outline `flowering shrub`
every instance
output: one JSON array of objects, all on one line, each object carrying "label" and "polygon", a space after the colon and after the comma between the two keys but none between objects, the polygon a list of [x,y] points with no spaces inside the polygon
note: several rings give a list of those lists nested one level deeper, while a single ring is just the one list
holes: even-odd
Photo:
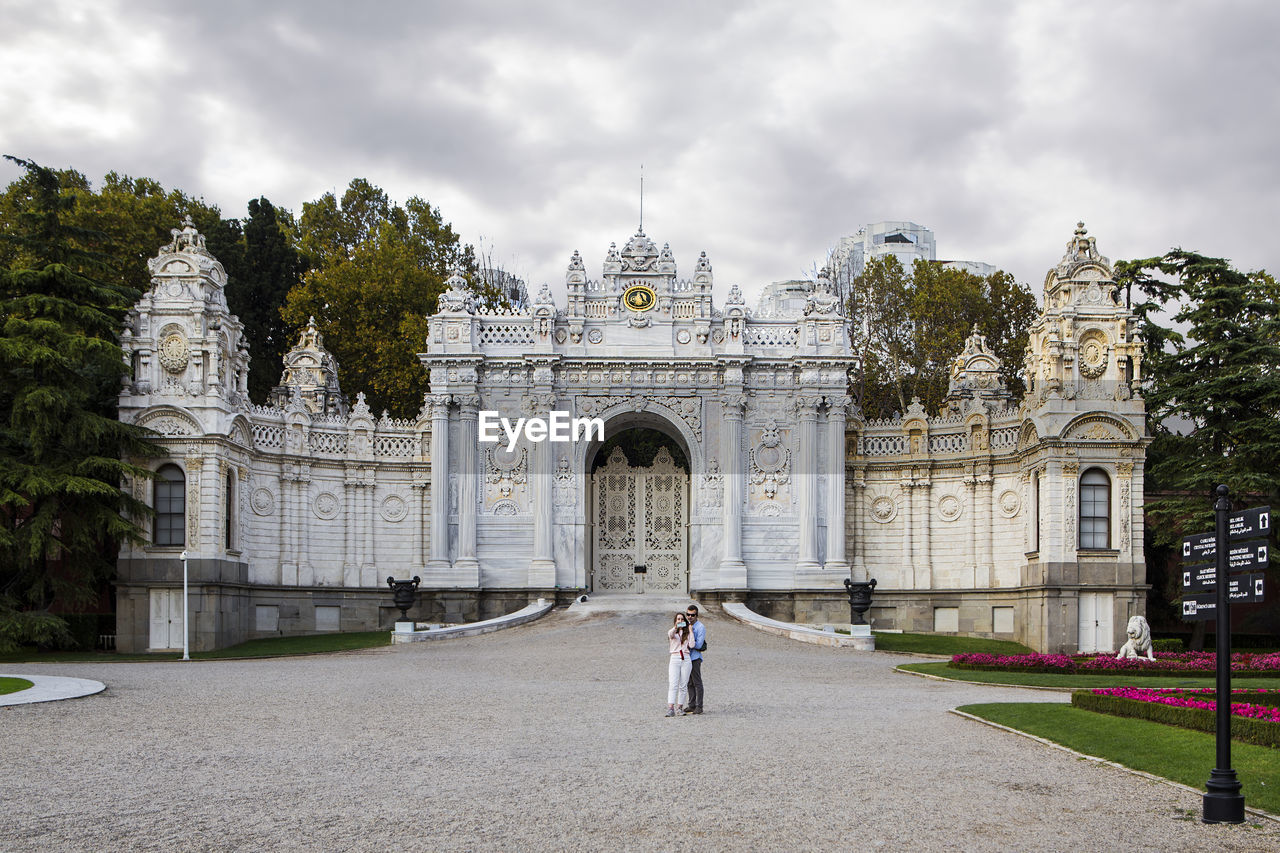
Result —
[{"label": "flowering shrub", "polygon": [[[1197,708],[1216,710],[1216,690],[1212,688],[1185,689],[1181,688],[1150,688],[1119,687],[1094,689],[1092,693],[1099,696],[1111,696],[1178,707]],[[1245,701],[1231,701],[1231,711],[1233,715],[1280,723],[1280,708],[1267,704],[1256,704]],[[1248,700],[1256,694],[1257,698],[1270,697],[1274,702],[1277,691],[1258,689],[1254,690],[1232,690],[1232,699]]]},{"label": "flowering shrub", "polygon": [[[1154,661],[1143,658],[1117,658],[1110,654],[1082,654],[1078,655],[1046,654],[996,655],[985,653],[960,654],[953,656],[951,666],[961,669],[1071,674],[1082,673],[1127,673],[1137,675],[1162,675],[1171,673],[1212,676],[1216,670],[1216,652],[1156,652]],[[1280,653],[1259,654],[1249,653],[1236,653],[1231,655],[1231,671],[1237,676],[1280,676]]]},{"label": "flowering shrub", "polygon": [[[1216,691],[1212,688],[1147,688],[1120,687],[1074,691],[1071,705],[1087,710],[1118,716],[1138,718],[1208,732],[1216,731]],[[1269,747],[1280,747],[1280,690],[1233,690],[1231,706],[1231,734],[1233,739]]]}]

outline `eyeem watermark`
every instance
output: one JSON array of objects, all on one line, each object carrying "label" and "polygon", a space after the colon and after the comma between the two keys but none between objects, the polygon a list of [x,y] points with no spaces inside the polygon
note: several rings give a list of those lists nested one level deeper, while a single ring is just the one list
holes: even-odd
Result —
[{"label": "eyeem watermark", "polygon": [[513,425],[509,419],[500,415],[498,411],[482,410],[478,413],[478,425],[479,441],[483,443],[498,443],[505,434],[508,451],[512,451],[522,433],[531,444],[544,441],[557,442],[576,442],[583,438],[604,441],[604,421],[599,418],[572,418],[569,412],[552,410],[546,418],[518,418]]}]

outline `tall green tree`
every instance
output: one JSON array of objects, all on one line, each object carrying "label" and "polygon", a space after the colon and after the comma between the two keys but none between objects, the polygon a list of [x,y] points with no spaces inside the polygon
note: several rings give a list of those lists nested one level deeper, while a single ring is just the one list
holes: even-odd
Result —
[{"label": "tall green tree", "polygon": [[1176,249],[1162,257],[1118,264],[1118,280],[1129,290],[1136,286],[1144,300],[1135,306],[1146,351],[1143,364],[1144,390],[1150,431],[1155,439],[1148,453],[1148,489],[1162,495],[1147,505],[1158,543],[1171,544],[1186,533],[1212,528],[1210,495],[1216,486],[1225,482],[1240,502],[1280,500],[1280,287],[1269,273],[1236,271],[1226,260]]},{"label": "tall green tree", "polygon": [[64,192],[58,173],[28,161],[11,158],[26,169],[21,198],[15,200],[2,233],[11,264],[0,271],[0,652],[28,642],[51,643],[66,637],[66,623],[49,611],[53,604],[68,610],[88,602],[114,570],[116,542],[140,538],[141,530],[129,520],[147,509],[120,489],[124,478],[146,476],[146,471],[120,460],[152,453],[145,431],[115,419],[115,400],[125,368],[118,337],[124,315],[141,294],[109,273],[102,256],[83,247],[101,242],[102,236],[72,223],[78,195]]},{"label": "tall green tree", "polygon": [[913,397],[918,397],[927,411],[938,411],[947,392],[951,365],[975,327],[984,335],[993,353],[1003,361],[1002,377],[1016,400],[1024,388],[1019,374],[1029,331],[1038,310],[1031,291],[1003,271],[984,277],[933,262],[917,260],[908,273],[893,255],[870,258],[861,274],[851,282],[848,310],[852,343],[864,366],[858,388],[864,412],[868,417],[885,417],[905,410]]},{"label": "tall green tree", "polygon": [[418,411],[427,388],[427,376],[415,355],[426,347],[427,317],[436,310],[437,300],[452,269],[459,266],[473,274],[476,266],[472,246],[464,246],[438,209],[419,197],[409,198],[403,206],[393,203],[383,190],[362,179],[353,179],[340,201],[331,193],[304,205],[299,227],[300,242],[311,268],[290,292],[282,314],[287,324],[298,330],[314,315],[328,347],[339,362],[341,385],[348,394],[364,391],[373,410],[387,409],[397,417],[410,417]]},{"label": "tall green tree", "polygon": [[294,224],[288,211],[274,207],[268,199],[261,197],[248,202],[248,217],[244,220],[238,260],[239,274],[229,280],[226,295],[230,309],[243,322],[251,356],[248,386],[251,398],[258,403],[264,403],[271,388],[279,381],[282,361],[291,344],[281,310],[291,289],[298,284],[305,269],[305,262],[296,245],[293,234]]},{"label": "tall green tree", "polygon": [[[61,215],[71,245],[99,255],[106,265],[97,274],[104,280],[145,292],[151,280],[146,264],[171,237],[170,233],[188,214],[205,237],[208,248],[221,262],[233,281],[242,273],[244,250],[239,219],[223,219],[219,208],[178,190],[167,190],[157,181],[144,177],[136,178],[110,171],[96,191],[84,175],[74,170],[53,171],[58,180],[60,197],[76,199]],[[0,234],[17,226],[18,213],[30,204],[35,180],[26,173],[0,193]],[[0,247],[0,263],[8,268],[23,261],[15,244]]]}]

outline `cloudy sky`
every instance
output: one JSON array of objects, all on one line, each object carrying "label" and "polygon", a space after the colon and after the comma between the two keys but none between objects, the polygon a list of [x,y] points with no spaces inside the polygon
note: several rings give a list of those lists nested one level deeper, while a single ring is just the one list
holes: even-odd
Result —
[{"label": "cloudy sky", "polygon": [[[838,238],[871,221],[906,218],[935,229],[940,257],[984,260],[1006,268],[1037,291],[1080,218],[1112,259],[1158,254],[1176,245],[1230,258],[1242,268],[1279,271],[1280,95],[1280,2],[1090,2],[661,2],[216,2],[0,1],[0,151],[80,170],[96,182],[109,170],[148,176],[220,205],[225,215],[243,216],[247,199],[262,195],[299,213],[302,203],[364,176],[400,200],[417,194],[437,205],[467,240],[491,249],[495,260],[533,283],[559,283],[574,248],[597,274],[609,242],[623,243],[638,225],[640,164],[645,173],[645,229],[658,243],[670,242],[684,276],[704,249],[715,266],[718,293],[807,274]],[[0,168],[0,184],[19,174],[7,161]]]}]

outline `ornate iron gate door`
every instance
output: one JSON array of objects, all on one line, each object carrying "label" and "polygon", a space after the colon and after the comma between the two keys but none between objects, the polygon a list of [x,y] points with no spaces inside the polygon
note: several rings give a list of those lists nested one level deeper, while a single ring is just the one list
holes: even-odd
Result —
[{"label": "ornate iron gate door", "polygon": [[[593,588],[598,591],[679,593],[687,591],[687,475],[674,462],[666,449],[659,450],[651,467],[631,468],[620,449],[615,448],[608,460],[593,476],[595,508],[595,536]],[[635,567],[645,565],[646,572],[636,573]]]}]

